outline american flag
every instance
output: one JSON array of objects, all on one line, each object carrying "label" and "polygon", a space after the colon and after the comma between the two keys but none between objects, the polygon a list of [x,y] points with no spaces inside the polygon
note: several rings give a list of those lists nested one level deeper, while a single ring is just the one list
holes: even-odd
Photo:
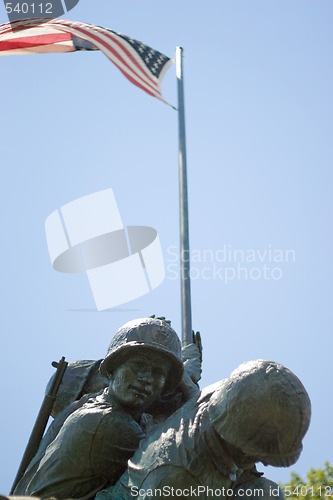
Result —
[{"label": "american flag", "polygon": [[166,102],[162,96],[160,86],[164,75],[173,60],[154,49],[126,35],[101,27],[74,21],[59,19],[34,19],[17,20],[0,26],[0,55],[16,55],[59,52],[73,52],[79,50],[100,50],[114,63],[127,79],[150,95]]}]

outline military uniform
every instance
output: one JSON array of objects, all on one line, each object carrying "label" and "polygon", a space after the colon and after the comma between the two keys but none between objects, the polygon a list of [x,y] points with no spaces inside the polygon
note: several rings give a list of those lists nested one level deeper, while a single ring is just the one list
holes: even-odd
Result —
[{"label": "military uniform", "polygon": [[[97,495],[96,500],[128,500],[136,497],[141,500],[152,498],[163,498],[163,490],[166,497],[172,498],[172,487],[174,490],[174,498],[186,498],[188,489],[189,495],[200,499],[213,498],[210,492],[208,497],[202,488],[220,489],[230,490],[236,485],[237,476],[242,473],[233,461],[226,445],[213,428],[209,414],[209,403],[212,396],[220,389],[222,381],[203,390],[199,398],[193,398],[189,401],[146,439],[140,443],[139,448],[133,457],[129,461],[127,470],[116,485],[107,492],[102,492]],[[179,494],[180,490],[184,491],[184,497]],[[227,493],[219,497],[227,497]],[[158,490],[162,491],[161,497]]]},{"label": "military uniform", "polygon": [[[265,500],[276,498],[277,485],[265,478],[261,478],[255,467],[256,462],[277,466],[288,466],[296,462],[302,449],[302,440],[310,423],[310,401],[305,389],[299,380],[291,371],[275,362],[259,360],[241,364],[229,378],[203,390],[198,398],[194,397],[156,429],[154,433],[141,442],[138,450],[128,464],[127,470],[115,486],[97,494],[96,500],[147,500],[151,498],[176,498],[184,500],[189,497],[211,500],[230,497],[249,500],[255,498],[256,490],[260,488],[260,499]],[[280,490],[278,497],[284,498]]]},{"label": "military uniform", "polygon": [[[145,429],[139,424],[150,419],[142,412],[147,409],[143,406],[126,406],[113,389],[113,383],[108,380],[136,355],[139,360],[146,356],[149,374],[140,375],[128,368],[132,377],[140,396],[149,398],[151,393],[149,387],[156,383],[152,380],[161,376],[151,373],[155,354],[158,359],[158,371],[165,358],[168,367],[161,390],[167,394],[178,385],[183,374],[183,364],[181,360],[181,346],[177,335],[167,322],[159,319],[145,318],[130,322],[119,329],[112,340],[105,358],[100,364],[100,371],[110,385],[102,394],[93,397],[87,395],[69,405],[57,416],[42,442],[37,453],[13,493],[17,495],[26,495],[44,498],[52,496],[61,499],[71,498],[90,499],[100,490],[115,483],[126,469],[127,461],[134,453],[145,434]],[[76,382],[65,403],[79,395],[78,390],[83,390],[87,372],[96,371],[97,363],[85,362],[84,366],[74,366],[73,373],[77,373]],[[122,376],[118,375],[118,380],[124,383]],[[148,383],[146,394],[144,385]],[[142,396],[142,391],[147,395]]]},{"label": "military uniform", "polygon": [[47,447],[42,457],[29,480],[29,468],[24,479],[26,484],[25,491],[21,491],[23,484],[18,484],[14,494],[23,494],[31,496],[65,498],[92,498],[102,488],[115,483],[126,468],[128,459],[133,455],[145,433],[139,424],[112,399],[107,395],[108,388],[103,394],[87,401],[82,407],[71,413],[60,428],[59,432]]}]

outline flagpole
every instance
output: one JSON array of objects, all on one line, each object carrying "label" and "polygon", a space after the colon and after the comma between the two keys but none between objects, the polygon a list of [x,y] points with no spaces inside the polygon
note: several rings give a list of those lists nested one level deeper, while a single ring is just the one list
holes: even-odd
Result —
[{"label": "flagpole", "polygon": [[179,184],[180,206],[180,259],[181,281],[181,302],[182,324],[182,340],[184,345],[188,344],[192,342],[191,298],[190,275],[189,233],[188,210],[187,170],[186,151],[185,119],[184,98],[183,71],[182,59],[183,57],[183,51],[182,47],[176,47],[176,69],[178,93],[178,121],[179,143]]}]

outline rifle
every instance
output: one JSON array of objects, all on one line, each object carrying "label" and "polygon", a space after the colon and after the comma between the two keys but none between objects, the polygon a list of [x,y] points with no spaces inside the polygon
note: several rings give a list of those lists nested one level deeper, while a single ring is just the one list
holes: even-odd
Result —
[{"label": "rifle", "polygon": [[52,366],[56,368],[56,371],[53,379],[48,391],[45,395],[37,417],[24,453],[17,473],[10,492],[10,496],[13,493],[18,483],[24,474],[27,468],[37,451],[42,438],[57,395],[58,390],[68,364],[63,356],[59,362],[52,361]]}]

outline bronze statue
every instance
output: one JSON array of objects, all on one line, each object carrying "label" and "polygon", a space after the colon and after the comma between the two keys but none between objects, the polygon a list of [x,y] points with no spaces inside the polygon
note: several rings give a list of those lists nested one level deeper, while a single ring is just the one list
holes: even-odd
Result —
[{"label": "bronze statue", "polygon": [[[104,390],[109,384],[109,379],[101,373],[100,367],[103,359],[97,360],[84,360],[69,362],[65,372],[53,406],[51,414],[54,418],[72,403],[79,400],[86,394],[98,393]],[[192,395],[199,390],[198,383],[201,377],[202,347],[200,333],[193,333],[193,342],[182,347],[181,356],[185,368],[181,382],[174,391],[172,395],[169,394],[165,397],[159,398],[159,410],[162,414],[161,417],[163,420],[177,409]],[[54,375],[50,380],[47,386],[46,391],[51,387],[54,381]],[[157,320],[162,320],[171,326],[171,322],[163,317],[158,317]],[[155,420],[158,418],[156,413],[157,407],[153,410]],[[112,349],[113,341],[112,339],[108,350]],[[153,314],[150,318],[156,318]]]},{"label": "bronze statue", "polygon": [[[274,362],[261,360],[244,363],[226,379],[200,391],[196,384],[201,371],[200,339],[185,348],[185,373],[181,355],[180,341],[169,323],[159,318],[146,318],[127,323],[116,333],[102,362],[76,362],[64,385],[57,412],[61,410],[43,439],[38,451],[13,494],[64,499],[68,498],[106,500],[121,500],[157,498],[187,498],[193,496],[202,500],[220,497],[237,499],[256,500],[258,495],[264,500],[283,496],[277,485],[257,472],[255,464],[259,462],[284,468],[296,462],[302,449],[302,440],[310,422],[310,400],[301,382],[290,370]],[[103,389],[98,395],[86,394],[87,390]]]},{"label": "bronze statue", "polygon": [[[57,417],[43,440],[37,453],[13,494],[45,497],[68,498],[91,498],[100,490],[115,483],[126,468],[128,459],[133,455],[153,419],[143,412],[152,407],[160,418],[171,394],[181,381],[184,369],[181,357],[181,345],[176,333],[164,319],[146,318],[127,323],[117,332],[111,342],[106,356],[100,365],[100,373],[109,379],[109,386],[100,394],[93,397],[87,394],[67,407]],[[168,410],[183,403],[176,394],[172,396]]]},{"label": "bronze statue", "polygon": [[256,471],[255,463],[259,462],[284,468],[296,462],[302,449],[302,441],[310,421],[310,401],[305,389],[297,377],[285,367],[271,361],[258,360],[242,364],[229,378],[203,390],[199,396],[192,398],[148,437],[142,440],[136,453],[129,461],[127,470],[115,486],[97,494],[96,500],[121,500],[157,498],[179,498],[184,500],[190,496],[204,500],[214,498],[256,498],[265,499],[284,496],[275,483],[263,477]]}]

